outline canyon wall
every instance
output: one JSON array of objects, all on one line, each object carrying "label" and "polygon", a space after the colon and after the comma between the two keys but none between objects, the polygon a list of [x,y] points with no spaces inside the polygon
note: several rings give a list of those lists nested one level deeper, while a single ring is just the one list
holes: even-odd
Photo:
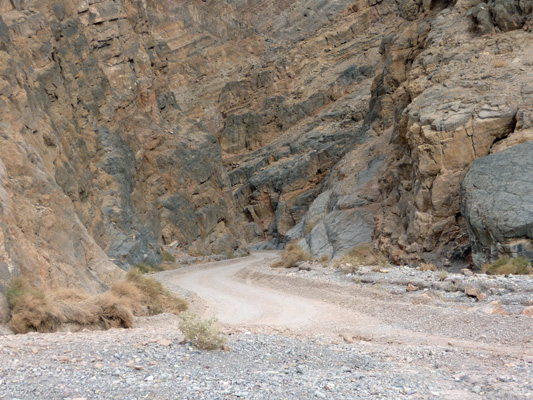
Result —
[{"label": "canyon wall", "polygon": [[413,262],[423,259],[441,263],[466,262],[471,244],[461,207],[460,185],[473,160],[531,140],[533,114],[532,1],[421,0],[296,0],[191,0],[0,0],[0,292],[15,275],[23,274],[35,282],[100,290],[135,263],[159,263],[162,249],[202,254],[243,255],[249,242],[258,247],[279,247],[294,239],[316,256],[338,257],[358,243],[371,242],[394,262]]}]

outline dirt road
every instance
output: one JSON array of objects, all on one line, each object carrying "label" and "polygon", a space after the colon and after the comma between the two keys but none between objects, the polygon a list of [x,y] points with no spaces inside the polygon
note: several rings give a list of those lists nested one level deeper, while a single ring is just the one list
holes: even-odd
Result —
[{"label": "dirt road", "polygon": [[433,301],[426,303],[413,296],[392,295],[383,290],[357,285],[352,282],[328,282],[294,275],[275,273],[268,267],[279,254],[275,252],[255,252],[250,257],[163,273],[161,280],[168,286],[188,296],[197,310],[206,315],[214,315],[230,329],[249,330],[256,332],[286,332],[296,335],[310,335],[336,340],[362,340],[377,343],[452,347],[520,357],[533,357],[533,347],[530,342],[533,335],[533,324],[529,317],[506,316],[469,312],[464,305]]}]

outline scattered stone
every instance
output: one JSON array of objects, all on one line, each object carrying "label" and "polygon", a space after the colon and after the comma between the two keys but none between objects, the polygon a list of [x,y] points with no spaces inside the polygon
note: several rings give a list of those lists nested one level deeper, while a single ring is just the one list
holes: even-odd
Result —
[{"label": "scattered stone", "polygon": [[525,307],[521,314],[524,315],[531,317],[533,317],[533,306]]},{"label": "scattered stone", "polygon": [[490,314],[495,315],[510,315],[510,313],[502,307],[500,306],[496,306],[490,313]]},{"label": "scattered stone", "polygon": [[341,335],[343,339],[346,343],[351,343],[349,344],[353,343],[353,339],[351,335],[347,333],[345,333]]},{"label": "scattered stone", "polygon": [[479,288],[476,287],[471,285],[466,285],[464,292],[467,296],[477,298],[481,293],[479,289]]},{"label": "scattered stone", "polygon": [[406,288],[406,291],[411,292],[420,290],[418,289],[420,288],[416,286],[410,283],[409,283]]}]

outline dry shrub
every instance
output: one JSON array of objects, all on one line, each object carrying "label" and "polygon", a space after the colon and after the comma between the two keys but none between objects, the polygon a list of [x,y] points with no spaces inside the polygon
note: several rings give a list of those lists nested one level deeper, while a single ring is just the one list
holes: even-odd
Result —
[{"label": "dry shrub", "polygon": [[383,255],[374,253],[370,243],[359,243],[352,250],[343,256],[337,264],[338,267],[345,272],[355,272],[362,265],[370,265],[385,266],[388,264],[387,260]]},{"label": "dry shrub", "polygon": [[329,263],[330,259],[331,258],[327,255],[322,255],[318,260],[321,264],[326,265]]},{"label": "dry shrub", "polygon": [[187,302],[184,300],[175,296],[166,289],[160,282],[145,276],[138,269],[131,269],[128,273],[126,279],[138,288],[143,293],[142,303],[146,308],[149,315],[155,315],[166,311],[175,314],[185,311],[187,308]]},{"label": "dry shrub", "polygon": [[281,256],[281,260],[273,264],[271,268],[291,268],[296,267],[298,262],[311,260],[311,256],[295,243],[291,243],[286,246]]},{"label": "dry shrub", "polygon": [[162,262],[176,262],[176,258],[170,253],[167,251],[163,251],[161,254],[161,258]]},{"label": "dry shrub", "polygon": [[438,275],[437,276],[440,281],[444,281],[448,276],[448,273],[445,271],[439,271]]},{"label": "dry shrub", "polygon": [[188,312],[182,314],[179,326],[187,341],[191,342],[197,348],[205,350],[211,350],[222,349],[227,339],[216,325],[217,321],[215,318],[207,319],[201,319],[198,315]]},{"label": "dry shrub", "polygon": [[163,271],[163,270],[162,266],[158,265],[137,264],[136,264],[132,269],[136,269],[140,272],[144,274],[151,273],[159,272]]},{"label": "dry shrub", "polygon": [[482,271],[488,274],[495,275],[507,275],[511,274],[516,275],[526,275],[532,273],[531,265],[530,261],[523,257],[512,258],[506,257],[502,257],[495,262],[491,264],[485,264],[481,266]]},{"label": "dry shrub", "polygon": [[51,289],[43,291],[31,286],[23,278],[17,278],[13,280],[7,293],[11,319],[9,325],[15,333],[25,333],[33,331],[44,332],[53,332],[60,328],[62,324],[69,323],[85,326],[99,326],[105,329],[122,327],[129,328],[134,325],[134,315],[142,315],[146,313],[153,315],[166,311],[177,314],[187,309],[186,301],[173,295],[158,282],[150,278],[143,276],[137,269],[127,275],[127,280],[116,282],[107,292],[91,296],[82,290],[64,289]]},{"label": "dry shrub", "polygon": [[23,278],[14,278],[6,295],[11,312],[11,318],[9,325],[15,333],[26,333],[31,331],[44,332],[53,332],[61,325],[62,319],[60,312],[49,300],[42,291],[32,287]]},{"label": "dry shrub", "polygon": [[139,288],[133,283],[129,281],[124,280],[115,283],[111,286],[110,290],[117,298],[121,299],[123,303],[129,307],[135,315],[142,315],[142,304],[144,296],[140,288]]},{"label": "dry shrub", "polygon": [[123,302],[125,301],[110,291],[105,292],[94,297],[94,301],[98,308],[98,320],[104,329],[117,328],[121,327],[124,328],[131,328],[134,324],[134,316],[132,310]]},{"label": "dry shrub", "polygon": [[62,319],[62,323],[73,323],[81,325],[92,325],[98,323],[98,307],[92,300],[89,294],[80,290],[68,289],[58,289],[53,291],[48,291],[46,295],[59,311]]},{"label": "dry shrub", "polygon": [[421,263],[418,267],[419,270],[424,272],[429,271],[436,271],[437,269],[437,268],[434,264],[430,263]]}]

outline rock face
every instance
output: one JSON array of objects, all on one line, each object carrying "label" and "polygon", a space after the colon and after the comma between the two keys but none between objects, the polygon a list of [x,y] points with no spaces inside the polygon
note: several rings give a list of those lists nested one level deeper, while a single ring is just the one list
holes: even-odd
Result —
[{"label": "rock face", "polygon": [[131,1],[4,1],[0,2],[0,274],[0,290],[4,289],[11,278],[22,273],[33,281],[65,286],[80,286],[97,291],[121,272],[115,265],[126,267],[139,262],[156,263],[160,260],[160,246],[177,240],[182,246],[195,245],[199,250],[234,253],[241,244],[238,225],[234,224],[233,203],[217,140],[200,124],[177,124],[180,108],[170,87],[169,59],[172,53],[167,43],[156,38],[149,27],[158,12],[148,10],[143,2]]},{"label": "rock face", "polygon": [[313,254],[338,257],[358,243],[371,241],[394,261],[463,259],[469,248],[466,221],[461,212],[459,189],[468,167],[477,158],[533,139],[531,1],[432,0],[423,1],[283,0],[156,0],[16,1],[0,0],[0,293],[14,276],[24,274],[34,282],[65,286],[74,285],[99,290],[135,262],[159,263],[161,249],[169,246],[195,253],[244,254],[246,242],[270,241],[275,247],[296,239]]},{"label": "rock face", "polygon": [[517,145],[495,154],[480,158],[472,163],[461,187],[462,211],[467,223],[472,245],[473,260],[476,265],[495,261],[500,255],[524,256],[533,260],[533,204],[530,197],[533,192],[533,161],[531,157],[533,149],[533,142]]}]

